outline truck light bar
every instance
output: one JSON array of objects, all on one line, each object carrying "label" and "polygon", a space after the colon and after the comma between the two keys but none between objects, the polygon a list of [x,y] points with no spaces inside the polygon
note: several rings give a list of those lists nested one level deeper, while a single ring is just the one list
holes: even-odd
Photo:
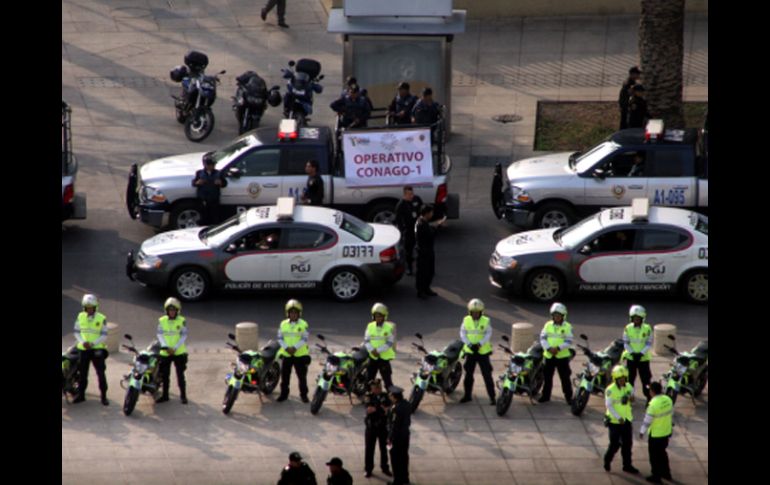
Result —
[{"label": "truck light bar", "polygon": [[664,124],[662,119],[652,119],[647,122],[645,137],[645,142],[655,141],[661,138],[664,132]]},{"label": "truck light bar", "polygon": [[285,119],[280,122],[279,126],[279,130],[278,137],[280,140],[293,139],[298,139],[298,132],[297,121],[292,119]]},{"label": "truck light bar", "polygon": [[632,222],[647,222],[649,218],[649,200],[646,198],[636,198],[632,200],[631,213],[631,218]]},{"label": "truck light bar", "polygon": [[295,204],[295,201],[293,197],[280,197],[277,199],[276,210],[276,218],[279,220],[293,220],[293,216]]}]

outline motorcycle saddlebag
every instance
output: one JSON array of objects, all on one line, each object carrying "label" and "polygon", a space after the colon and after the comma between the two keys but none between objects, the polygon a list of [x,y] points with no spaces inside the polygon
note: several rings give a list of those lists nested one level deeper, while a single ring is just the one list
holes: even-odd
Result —
[{"label": "motorcycle saddlebag", "polygon": [[186,66],[181,65],[176,67],[170,71],[170,77],[172,81],[177,82],[182,82],[183,78],[187,76],[189,72]]},{"label": "motorcycle saddlebag", "polygon": [[242,74],[236,78],[237,83],[241,85],[245,85],[252,77],[258,77],[257,73],[253,71],[247,71]]},{"label": "motorcycle saddlebag", "polygon": [[208,66],[209,60],[206,54],[194,50],[187,53],[184,58],[184,62],[187,67],[194,71],[199,71],[203,70]]},{"label": "motorcycle saddlebag", "polygon": [[309,75],[311,79],[315,79],[320,74],[321,70],[321,64],[317,61],[310,59],[303,59],[298,60],[295,66],[295,71],[299,72],[303,72]]}]

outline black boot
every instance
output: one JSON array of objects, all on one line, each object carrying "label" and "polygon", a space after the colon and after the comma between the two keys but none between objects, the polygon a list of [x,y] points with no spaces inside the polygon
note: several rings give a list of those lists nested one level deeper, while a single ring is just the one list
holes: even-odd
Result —
[{"label": "black boot", "polygon": [[109,404],[109,400],[107,399],[106,392],[105,392],[101,394],[101,404],[105,406],[108,406]]},{"label": "black boot", "polygon": [[458,402],[462,403],[466,403],[471,401],[472,400],[472,396],[467,394]]},{"label": "black boot", "polygon": [[284,392],[285,391],[282,391],[279,396],[276,400],[278,402],[282,402],[288,399],[288,395],[289,395],[288,391]]},{"label": "black boot", "polygon": [[164,392],[161,397],[156,399],[155,402],[156,403],[161,403],[169,401],[169,396],[167,392]]},{"label": "black boot", "polygon": [[84,402],[85,400],[85,395],[83,394],[79,394],[73,401],[73,403],[77,403]]}]

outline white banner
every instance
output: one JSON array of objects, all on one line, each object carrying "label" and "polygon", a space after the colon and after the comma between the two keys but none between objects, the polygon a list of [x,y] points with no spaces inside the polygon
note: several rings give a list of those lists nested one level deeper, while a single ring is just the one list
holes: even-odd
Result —
[{"label": "white banner", "polygon": [[433,168],[429,129],[416,129],[414,130],[367,131],[349,133],[343,133],[343,147],[345,158],[345,178],[347,187],[396,186],[424,184],[433,182]]}]

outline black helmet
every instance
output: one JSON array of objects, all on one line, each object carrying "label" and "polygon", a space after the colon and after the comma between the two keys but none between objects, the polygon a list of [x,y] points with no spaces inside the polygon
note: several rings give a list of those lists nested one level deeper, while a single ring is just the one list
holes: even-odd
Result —
[{"label": "black helmet", "polygon": [[298,89],[307,89],[309,85],[310,81],[310,76],[303,72],[297,72],[294,77],[293,86]]},{"label": "black helmet", "polygon": [[282,98],[279,90],[277,89],[271,89],[268,96],[268,104],[273,107],[280,105]]}]

